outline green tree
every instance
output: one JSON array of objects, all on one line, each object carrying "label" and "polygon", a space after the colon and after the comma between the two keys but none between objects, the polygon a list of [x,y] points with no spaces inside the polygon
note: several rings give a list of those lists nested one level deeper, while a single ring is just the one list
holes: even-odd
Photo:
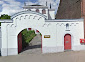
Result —
[{"label": "green tree", "polygon": [[11,19],[11,16],[4,14],[2,15],[1,15],[0,19]]},{"label": "green tree", "polygon": [[[4,14],[0,16],[0,19],[11,19],[11,16]],[[1,27],[1,23],[0,21],[0,25]]]},{"label": "green tree", "polygon": [[27,31],[27,29],[25,29],[21,32],[22,34],[22,46],[23,50],[27,45],[28,47],[29,43],[36,35],[34,30]]}]

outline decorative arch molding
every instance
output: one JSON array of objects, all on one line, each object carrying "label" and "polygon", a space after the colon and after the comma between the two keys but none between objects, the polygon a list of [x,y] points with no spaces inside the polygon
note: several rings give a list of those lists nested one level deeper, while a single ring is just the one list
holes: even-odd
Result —
[{"label": "decorative arch molding", "polygon": [[11,24],[11,27],[14,28],[16,26],[13,24]]},{"label": "decorative arch molding", "polygon": [[[43,15],[39,13],[36,12],[33,12],[33,11],[22,11],[22,12],[19,12],[13,15],[12,15],[11,19],[13,20],[13,25],[15,25],[16,29],[17,29],[17,27],[22,26],[23,27],[24,26],[24,28],[20,29],[23,30],[24,28],[28,28],[29,27],[29,28],[32,28],[32,25],[34,25],[35,27],[33,27],[35,29],[35,27],[39,26],[38,27],[45,27],[43,26],[45,23],[46,16]],[[24,26],[24,23],[26,26]],[[36,29],[37,29],[37,28]]]},{"label": "decorative arch molding", "polygon": [[42,27],[48,27],[52,24],[50,23],[45,23],[45,25],[44,23]]},{"label": "decorative arch molding", "polygon": [[[47,16],[43,15],[40,13],[39,13],[32,11],[21,11],[23,12],[19,12],[11,16],[11,20],[12,19],[20,15],[24,14],[35,14],[45,18],[46,20]],[[27,16],[29,15],[25,15]]]},{"label": "decorative arch molding", "polygon": [[65,26],[65,23],[61,23],[60,26]]},{"label": "decorative arch molding", "polygon": [[39,20],[43,18],[41,16],[33,15],[22,15],[24,16],[21,15],[20,17],[16,17],[15,21],[16,20],[20,20],[21,21],[23,19],[28,19],[26,18],[31,19],[36,19],[36,17],[38,21]]},{"label": "decorative arch molding", "polygon": [[[13,20],[13,24],[11,25],[12,26],[12,25],[16,27],[17,30],[17,34],[22,31],[22,30],[26,28],[33,28],[39,30],[42,33],[41,30],[39,29],[39,27],[43,29],[46,26],[48,27],[50,25],[50,23],[48,24],[45,23],[45,19],[48,18],[45,15],[42,15],[43,14],[37,13],[37,12],[33,12],[33,11],[22,11],[22,12],[19,12],[11,16],[12,21]],[[20,30],[19,27],[20,27]],[[23,27],[21,28],[21,27]],[[24,24],[25,24],[25,25]],[[21,27],[20,26],[21,26]]]},{"label": "decorative arch molding", "polygon": [[76,26],[80,23],[71,23],[70,26]]},{"label": "decorative arch molding", "polygon": [[[67,23],[57,23],[56,25],[62,26],[66,26]],[[76,26],[80,23],[69,23],[69,26]]]}]

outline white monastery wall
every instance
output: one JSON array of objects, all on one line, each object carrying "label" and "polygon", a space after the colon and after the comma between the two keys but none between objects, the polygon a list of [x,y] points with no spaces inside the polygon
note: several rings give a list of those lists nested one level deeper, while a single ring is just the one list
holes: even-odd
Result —
[{"label": "white monastery wall", "polygon": [[[42,35],[42,52],[45,53],[49,53],[60,52],[64,51],[64,38],[65,34],[70,34],[71,36],[71,47],[72,45],[71,49],[72,48],[71,50],[85,50],[85,45],[81,45],[80,43],[80,39],[84,39],[84,32],[83,19],[71,20],[52,20],[48,21],[50,20],[45,20],[45,19],[44,15],[38,14],[40,13],[31,12],[28,11],[26,12],[19,13],[14,16],[12,20],[14,22],[12,23],[1,23],[2,39],[2,45],[1,52],[2,56],[13,55],[17,55],[18,53],[18,39],[17,37],[20,32],[24,29],[29,28],[31,28],[39,30],[39,31]],[[45,35],[49,35],[51,37],[47,38],[44,38]],[[69,26],[67,29],[66,26],[67,22],[69,25]]]},{"label": "white monastery wall", "polygon": [[[44,48],[43,46],[43,51],[47,53],[48,52],[60,52],[64,51],[64,38],[65,34],[70,34],[71,36],[71,50],[76,50],[74,51],[79,50],[85,50],[85,45],[81,45],[80,43],[80,39],[83,39],[84,37],[84,30],[83,21],[78,22],[65,22],[61,21],[63,22],[45,22],[50,24],[48,25],[47,23],[48,27],[50,33],[48,34],[51,35],[50,41],[49,38],[43,39],[45,42],[43,44]],[[66,24],[68,23],[69,25],[69,29],[66,29]]]}]

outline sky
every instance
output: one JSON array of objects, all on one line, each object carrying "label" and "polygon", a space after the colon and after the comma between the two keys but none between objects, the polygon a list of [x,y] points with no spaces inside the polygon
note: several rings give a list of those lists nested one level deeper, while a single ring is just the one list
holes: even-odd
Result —
[{"label": "sky", "polygon": [[56,13],[60,2],[60,0],[0,0],[0,15],[3,14],[13,15],[13,14],[24,10],[23,9],[22,7],[24,6],[24,2],[26,2],[27,5],[31,5],[35,4],[44,5],[45,6],[46,5],[46,1],[47,1],[47,5],[49,8],[51,2],[52,9],[55,9],[55,13]]}]

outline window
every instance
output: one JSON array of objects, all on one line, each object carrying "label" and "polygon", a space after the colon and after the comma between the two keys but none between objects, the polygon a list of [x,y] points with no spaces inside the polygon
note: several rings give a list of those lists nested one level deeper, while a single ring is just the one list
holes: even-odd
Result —
[{"label": "window", "polygon": [[69,29],[69,24],[67,22],[66,27],[66,29]]},{"label": "window", "polygon": [[36,12],[39,12],[39,9],[36,9]]},{"label": "window", "polygon": [[31,28],[28,28],[28,30],[31,30]]},{"label": "window", "polygon": [[46,10],[44,8],[42,11],[42,14],[46,14]]}]

